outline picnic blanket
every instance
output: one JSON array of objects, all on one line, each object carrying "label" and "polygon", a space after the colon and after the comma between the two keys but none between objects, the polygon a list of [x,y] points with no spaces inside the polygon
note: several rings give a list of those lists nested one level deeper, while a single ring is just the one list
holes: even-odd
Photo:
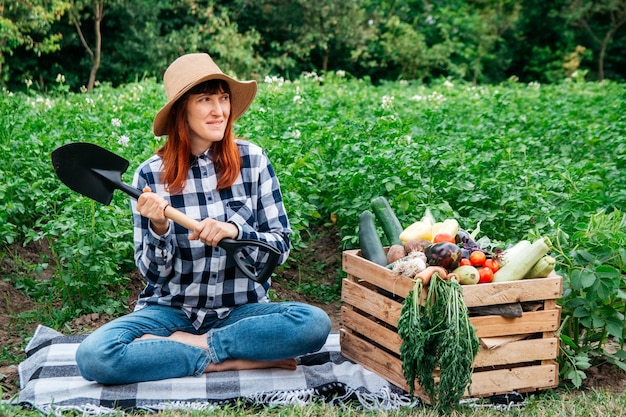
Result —
[{"label": "picnic blanket", "polygon": [[26,348],[27,358],[19,365],[20,391],[18,402],[23,406],[33,408],[50,415],[69,410],[76,410],[91,414],[112,414],[121,410],[210,409],[225,404],[243,401],[252,405],[302,405],[312,402],[324,402],[337,405],[349,402],[370,410],[389,410],[419,405],[418,400],[410,398],[404,391],[371,372],[341,356],[338,332],[332,332],[323,347],[317,352],[299,357],[297,370],[270,369],[208,373],[198,377],[188,377],[121,385],[104,385],[85,380],[79,373],[75,360],[75,351],[85,335],[64,335],[45,326],[39,326]]}]

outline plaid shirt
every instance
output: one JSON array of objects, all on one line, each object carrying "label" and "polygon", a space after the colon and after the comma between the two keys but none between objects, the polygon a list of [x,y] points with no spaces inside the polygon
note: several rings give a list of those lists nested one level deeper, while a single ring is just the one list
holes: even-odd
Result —
[{"label": "plaid shirt", "polygon": [[[267,292],[271,281],[261,284],[247,278],[221,248],[206,245],[196,240],[188,240],[189,231],[171,221],[169,231],[163,236],[156,235],[149,226],[149,220],[137,213],[135,200],[131,200],[134,228],[135,260],[140,273],[147,280],[147,285],[140,295],[136,310],[150,304],[168,305],[184,309],[196,329],[200,327],[206,315],[215,313],[220,317],[226,317],[234,306],[257,302],[268,302]],[[289,236],[291,232],[278,182],[271,164],[262,148],[247,141],[236,140],[243,165],[235,183],[229,189],[216,191],[217,180],[210,149],[191,164],[184,190],[179,194],[171,195],[166,191],[160,175],[162,159],[155,155],[139,166],[134,176],[133,185],[141,190],[147,185],[155,192],[163,196],[171,206],[199,221],[208,218],[235,223],[239,229],[238,239],[249,239],[265,241],[281,251],[280,264],[287,259],[290,248]]]}]

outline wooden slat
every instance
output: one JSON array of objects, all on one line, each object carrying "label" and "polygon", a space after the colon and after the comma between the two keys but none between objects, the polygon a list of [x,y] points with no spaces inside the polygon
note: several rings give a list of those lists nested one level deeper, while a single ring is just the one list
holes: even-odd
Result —
[{"label": "wooden slat", "polygon": [[471,317],[470,321],[476,329],[476,335],[479,337],[485,337],[502,336],[514,334],[529,334],[550,331],[554,331],[558,329],[560,316],[558,308],[554,310],[540,311],[524,313],[521,318],[506,318],[499,316],[487,316]]},{"label": "wooden slat", "polygon": [[401,339],[397,332],[383,326],[345,306],[342,306],[341,313],[341,317],[342,327],[363,335],[396,354],[399,358],[400,353],[399,348],[401,344]]},{"label": "wooden slat", "polygon": [[414,283],[412,280],[406,277],[398,276],[388,269],[367,260],[360,256],[360,250],[348,250],[343,252],[342,261],[342,267],[345,272],[371,283],[378,287],[398,296],[405,298],[413,287]]},{"label": "wooden slat", "polygon": [[466,392],[466,396],[481,397],[499,394],[505,394],[514,391],[525,392],[553,388],[558,385],[558,367],[555,362],[545,365],[541,365],[512,368],[480,372],[475,372],[472,377],[472,382],[470,388],[470,392]]},{"label": "wooden slat", "polygon": [[556,358],[558,354],[558,340],[555,338],[547,339],[529,339],[509,343],[501,347],[493,349],[487,349],[481,348],[476,356],[474,363],[474,368],[481,368],[493,366],[510,365],[541,360],[548,360]]},{"label": "wooden slat", "polygon": [[465,304],[469,307],[501,304],[517,302],[534,301],[556,299],[561,296],[562,280],[560,276],[555,275],[546,278],[521,280],[517,281],[474,285],[463,286],[463,296]]},{"label": "wooden slat", "polygon": [[347,304],[354,306],[363,311],[395,327],[397,326],[397,322],[400,315],[401,304],[387,297],[369,289],[364,286],[344,278],[342,285],[342,301]]}]

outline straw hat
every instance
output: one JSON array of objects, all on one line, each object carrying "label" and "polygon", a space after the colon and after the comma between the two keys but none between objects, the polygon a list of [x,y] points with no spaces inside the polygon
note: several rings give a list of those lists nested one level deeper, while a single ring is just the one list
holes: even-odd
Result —
[{"label": "straw hat", "polygon": [[205,81],[213,79],[219,79],[227,82],[231,91],[231,113],[234,121],[247,110],[256,95],[257,87],[256,81],[239,81],[223,73],[207,53],[193,53],[179,57],[169,66],[164,75],[164,85],[168,101],[164,107],[156,114],[153,125],[154,135],[161,136],[167,134],[167,125],[170,111],[174,103],[193,87]]}]

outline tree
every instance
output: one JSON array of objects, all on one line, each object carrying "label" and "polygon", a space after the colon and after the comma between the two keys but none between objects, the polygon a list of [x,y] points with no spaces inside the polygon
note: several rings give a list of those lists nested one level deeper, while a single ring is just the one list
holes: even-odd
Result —
[{"label": "tree", "polygon": [[[102,32],[101,27],[104,16],[104,6],[105,0],[93,0],[90,2],[82,0],[73,0],[71,6],[69,15],[72,23],[76,29],[82,44],[90,58],[92,65],[86,90],[91,91],[95,84],[97,73],[101,63],[102,55]],[[87,6],[91,6],[93,17],[93,27],[94,43],[92,48],[86,38],[82,26],[84,23],[83,11]]]},{"label": "tree", "polygon": [[597,62],[598,74],[597,78],[600,82],[604,80],[604,68],[607,48],[618,30],[626,21],[626,0],[573,0],[569,2],[566,12],[566,15],[575,27],[583,28],[588,33],[592,40],[600,48]]},{"label": "tree", "polygon": [[243,28],[254,28],[262,37],[261,47],[268,61],[282,66],[282,70],[305,67],[310,70],[314,67],[326,71],[349,62],[358,60],[366,50],[368,41],[374,34],[373,28],[368,23],[366,0],[339,1],[333,0],[235,0],[229,11]]},{"label": "tree", "polygon": [[69,7],[69,2],[58,0],[47,1],[43,0],[33,0],[13,1],[9,2],[0,0],[0,75],[2,79],[6,79],[3,73],[3,65],[5,64],[7,55],[12,55],[14,50],[19,47],[23,47],[40,55],[60,50],[59,42],[61,38],[60,33],[50,33],[51,23],[60,20]]}]

